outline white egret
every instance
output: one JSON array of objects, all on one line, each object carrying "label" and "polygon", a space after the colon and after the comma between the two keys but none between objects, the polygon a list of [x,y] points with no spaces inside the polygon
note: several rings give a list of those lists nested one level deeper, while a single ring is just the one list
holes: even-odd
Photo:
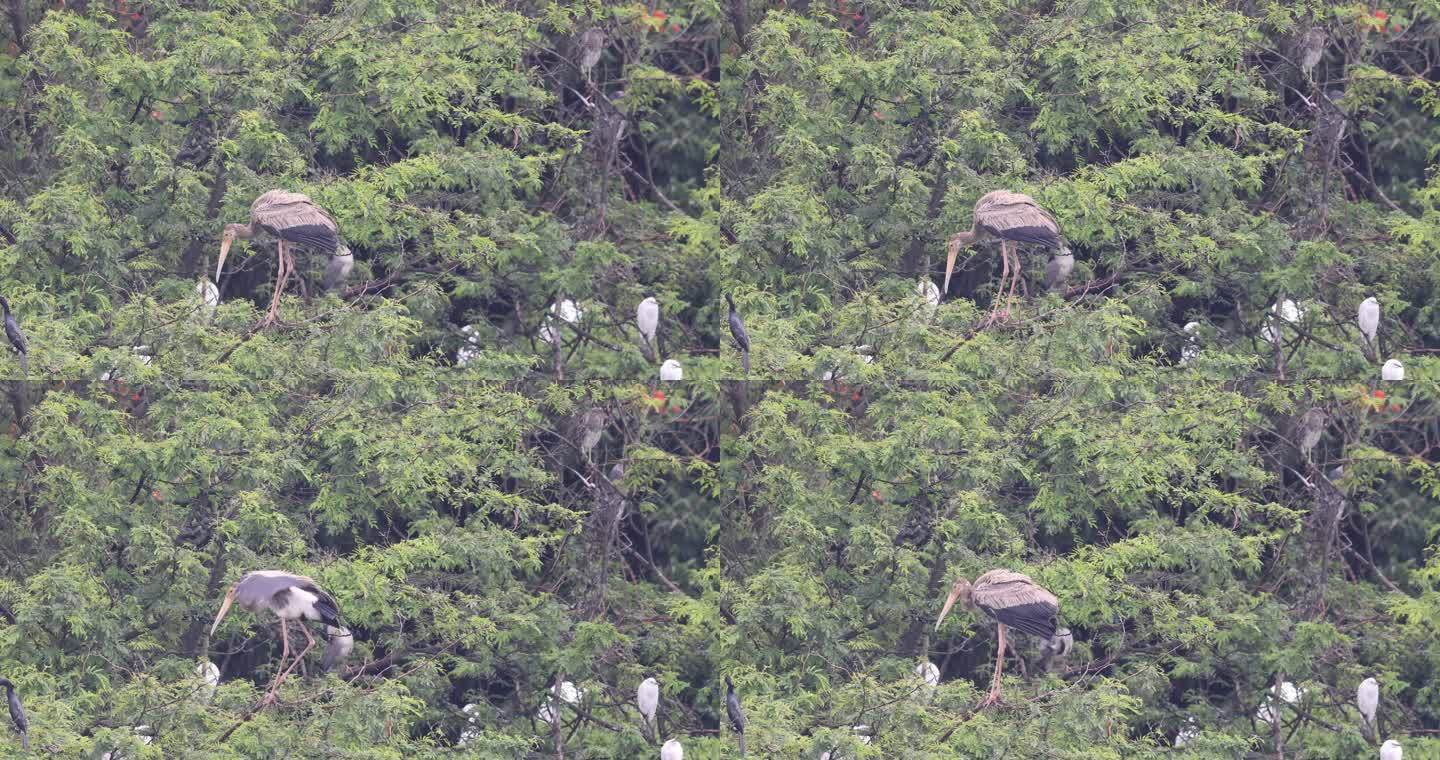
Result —
[{"label": "white egret", "polygon": [[480,355],[480,340],[475,325],[466,325],[460,328],[460,332],[465,336],[465,343],[456,351],[456,366],[465,366]]},{"label": "white egret", "polygon": [[538,719],[548,723],[559,715],[559,711],[553,708],[554,696],[558,695],[564,702],[573,705],[579,704],[584,694],[583,690],[578,688],[573,682],[566,680],[557,687],[553,687],[545,705],[542,705],[537,714]]},{"label": "white egret", "polygon": [[217,689],[221,674],[220,669],[212,661],[206,660],[197,665],[196,673],[204,681],[204,686],[199,689],[199,693],[203,695],[203,700],[207,702],[212,700]]},{"label": "white egret", "polygon": [[1284,703],[1291,704],[1297,704],[1304,697],[1304,690],[1299,688],[1290,681],[1283,681],[1277,692],[1276,688],[1272,687],[1265,703],[1260,706],[1255,717],[1262,722],[1268,723],[1272,722],[1272,717],[1279,714],[1272,711],[1271,707],[1277,694]]},{"label": "white egret", "polygon": [[637,705],[642,715],[642,726],[647,732],[653,727],[659,701],[660,691],[657,679],[650,677],[642,681],[637,690]]},{"label": "white egret", "polygon": [[467,724],[461,731],[458,742],[458,746],[465,746],[476,739],[481,735],[481,729],[475,724],[478,717],[478,705],[472,703],[468,703],[462,707],[462,712],[467,716]]},{"label": "white egret", "polygon": [[575,302],[569,299],[565,299],[552,305],[550,309],[551,313],[567,323],[574,324],[580,321],[583,316],[583,310],[577,306]]},{"label": "white egret", "polygon": [[941,295],[939,288],[928,276],[920,279],[915,292],[925,302],[916,312],[927,320],[933,317],[940,303]]},{"label": "white egret", "polygon": [[1198,728],[1194,717],[1190,716],[1178,732],[1174,742],[1174,747],[1184,747],[1199,736],[1200,732]]},{"label": "white egret", "polygon": [[1403,754],[1402,747],[1398,741],[1392,739],[1384,742],[1380,750],[1380,760],[1402,760]]},{"label": "white egret", "polygon": [[931,688],[938,686],[941,676],[940,670],[934,663],[927,660],[916,666],[915,671],[917,675]]},{"label": "white egret", "polygon": [[1198,343],[1198,331],[1200,323],[1192,321],[1184,325],[1183,330],[1187,335],[1186,342],[1181,349],[1180,364],[1185,365],[1195,360],[1200,355],[1200,349]]},{"label": "white egret", "polygon": [[1386,361],[1382,368],[1382,380],[1391,382],[1404,380],[1404,366],[1399,360],[1391,359]]},{"label": "white egret", "polygon": [[646,297],[637,307],[636,316],[637,326],[644,339],[648,342],[654,341],[658,325],[660,311],[658,301],[653,297]]},{"label": "white egret", "polygon": [[1294,324],[1300,322],[1304,316],[1304,311],[1292,300],[1288,298],[1279,303],[1272,305],[1266,324],[1261,327],[1261,337],[1272,343],[1280,342],[1281,337],[1276,319]]},{"label": "white egret", "polygon": [[1380,307],[1377,300],[1373,297],[1368,297],[1359,305],[1357,316],[1358,324],[1364,339],[1362,346],[1368,358],[1373,356],[1375,339],[1377,334],[1380,317]]},{"label": "white egret", "polygon": [[660,369],[660,377],[661,381],[672,382],[683,380],[683,370],[679,362],[674,359],[667,359],[663,363]]},{"label": "white egret", "polygon": [[1378,707],[1379,695],[1379,686],[1375,678],[1370,677],[1362,681],[1357,690],[1357,704],[1366,725],[1373,725]]},{"label": "white egret", "polygon": [[197,285],[197,290],[207,322],[213,318],[220,302],[220,293],[218,287],[207,277],[203,276]]},{"label": "white egret", "polygon": [[661,760],[683,760],[684,754],[680,742],[674,739],[671,739],[666,741],[661,750]]}]

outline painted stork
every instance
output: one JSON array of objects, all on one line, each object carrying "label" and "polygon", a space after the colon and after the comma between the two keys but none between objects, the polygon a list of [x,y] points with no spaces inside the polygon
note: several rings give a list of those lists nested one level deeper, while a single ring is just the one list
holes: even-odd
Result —
[{"label": "painted stork", "polygon": [[736,692],[731,678],[727,674],[725,681],[727,689],[726,696],[726,710],[732,729],[736,732],[739,751],[742,758],[746,755],[745,729],[746,721]]},{"label": "painted stork", "polygon": [[238,602],[242,608],[252,612],[267,608],[278,617],[282,643],[281,667],[289,656],[288,621],[296,620],[307,641],[306,647],[299,652],[288,666],[279,670],[265,698],[266,703],[274,703],[277,690],[289,673],[314,646],[315,642],[303,620],[318,620],[326,626],[324,636],[328,639],[333,638],[329,631],[334,630],[342,637],[350,637],[350,632],[342,625],[338,603],[309,577],[276,570],[260,570],[247,573],[229,589],[210,631],[212,637],[233,603]]},{"label": "painted stork", "polygon": [[684,755],[682,746],[678,740],[671,739],[666,741],[661,750],[661,760],[683,760]]},{"label": "painted stork", "polygon": [[273,324],[278,317],[280,298],[294,268],[294,260],[290,250],[291,245],[302,245],[331,256],[324,282],[327,290],[332,289],[348,274],[353,263],[352,251],[340,240],[338,224],[328,212],[303,194],[274,189],[259,196],[252,204],[249,224],[228,224],[224,228],[215,279],[218,283],[230,247],[235,239],[250,239],[262,230],[276,237],[278,269],[275,288],[269,310],[260,325]]},{"label": "painted stork", "polygon": [[750,348],[750,341],[742,319],[736,308],[731,294],[727,293],[726,299],[728,306],[728,322],[731,333],[741,353],[742,370],[748,375],[750,364],[749,352]]},{"label": "painted stork", "polygon": [[20,734],[22,749],[29,750],[28,737],[28,722],[20,699],[12,682],[7,679],[0,678],[0,686],[5,687],[10,717],[16,731]]},{"label": "painted stork", "polygon": [[[1057,257],[1066,257],[1070,262],[1053,262],[1057,275],[1068,275],[1073,259],[1053,215],[1027,195],[1001,190],[983,195],[975,204],[971,229],[951,236],[948,241],[946,272],[941,291],[947,293],[957,256],[961,248],[991,237],[1000,239],[1003,265],[1001,285],[992,308],[991,320],[1008,315],[1009,307],[1022,274],[1022,265],[1016,249],[1019,243],[1029,243],[1055,248]],[[1002,310],[1000,294],[1006,291],[1007,281],[1009,286]]]},{"label": "painted stork", "polygon": [[18,354],[23,374],[28,376],[28,343],[12,313],[7,299],[0,297],[0,309],[3,309],[3,317],[5,333],[14,350]]},{"label": "painted stork", "polygon": [[648,734],[654,730],[654,722],[658,707],[660,692],[658,681],[652,677],[647,677],[639,686],[637,690],[637,704],[642,716],[642,729]]},{"label": "painted stork", "polygon": [[1001,701],[1001,678],[1005,645],[1005,632],[1007,626],[1046,640],[1054,638],[1057,630],[1058,600],[1053,594],[1033,582],[1028,576],[1005,569],[992,569],[978,577],[973,585],[963,577],[955,581],[943,606],[935,627],[936,631],[957,601],[966,609],[977,609],[997,622],[998,649],[991,692],[981,706],[987,706]]}]

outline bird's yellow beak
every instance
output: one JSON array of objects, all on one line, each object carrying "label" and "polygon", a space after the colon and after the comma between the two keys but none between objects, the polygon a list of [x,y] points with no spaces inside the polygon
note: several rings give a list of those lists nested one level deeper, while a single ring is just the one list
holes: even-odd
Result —
[{"label": "bird's yellow beak", "polygon": [[941,292],[942,299],[948,293],[948,289],[954,267],[960,248],[960,242],[958,237],[953,237],[948,241],[947,260],[944,282]]},{"label": "bird's yellow beak", "polygon": [[956,582],[952,587],[945,601],[935,625],[935,631],[937,631],[958,599],[968,587],[968,583]]},{"label": "bird's yellow beak", "polygon": [[233,586],[227,594],[215,619],[210,632],[211,637],[228,612],[233,602],[235,591]]},{"label": "bird's yellow beak", "polygon": [[227,232],[223,236],[219,255],[215,277],[215,283],[219,283],[221,271],[229,249],[234,239],[234,233]]}]

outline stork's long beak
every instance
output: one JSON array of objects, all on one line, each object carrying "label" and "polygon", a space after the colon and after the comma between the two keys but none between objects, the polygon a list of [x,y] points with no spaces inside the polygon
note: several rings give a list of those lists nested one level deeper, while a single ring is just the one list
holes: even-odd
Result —
[{"label": "stork's long beak", "polygon": [[961,588],[958,586],[953,586],[943,606],[933,630],[937,631],[961,594]]},{"label": "stork's long beak", "polygon": [[942,299],[948,293],[948,289],[954,267],[960,248],[960,242],[957,238],[952,237],[948,242],[947,261],[944,282],[941,292]]},{"label": "stork's long beak", "polygon": [[233,586],[227,594],[217,615],[211,629],[210,633],[211,637],[228,612],[234,600],[235,591]]},{"label": "stork's long beak", "polygon": [[234,239],[233,235],[227,233],[222,239],[215,277],[215,281],[218,285],[220,279],[220,275],[229,249]]}]

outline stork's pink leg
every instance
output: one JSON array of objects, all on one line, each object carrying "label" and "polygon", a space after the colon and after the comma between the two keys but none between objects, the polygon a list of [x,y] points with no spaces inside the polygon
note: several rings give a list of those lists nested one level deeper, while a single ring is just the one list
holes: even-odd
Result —
[{"label": "stork's pink leg", "polygon": [[[307,640],[307,646],[300,651],[292,661],[289,667],[284,670],[279,676],[279,680],[283,681],[303,659],[308,652],[313,648],[315,642],[308,629],[302,620],[299,625]],[[276,683],[277,688],[280,683]]]},{"label": "stork's pink leg", "polygon": [[997,624],[998,640],[997,658],[990,695],[980,704],[981,708],[1001,702],[1001,677],[1003,669],[1003,661],[1005,649],[1005,628],[1004,623]]},{"label": "stork's pink leg", "polygon": [[1001,242],[1002,264],[1003,262],[1002,277],[999,286],[992,301],[992,309],[989,317],[985,323],[988,325],[996,321],[1001,315],[1000,297],[1005,288],[1005,284],[1008,279],[1010,262],[1006,250],[1004,241]]},{"label": "stork's pink leg", "polygon": [[1006,303],[1006,316],[1008,317],[1010,311],[1013,305],[1017,287],[1021,281],[1022,277],[1022,269],[1021,262],[1018,256],[1018,244],[1011,242],[1009,246],[1011,281]]},{"label": "stork's pink leg", "polygon": [[[289,654],[288,641],[288,630],[286,619],[282,617],[279,620],[282,644],[282,655],[279,665],[282,669]],[[273,680],[265,698],[262,702],[267,703],[273,702],[275,698],[275,694],[280,684],[284,670]]]}]

